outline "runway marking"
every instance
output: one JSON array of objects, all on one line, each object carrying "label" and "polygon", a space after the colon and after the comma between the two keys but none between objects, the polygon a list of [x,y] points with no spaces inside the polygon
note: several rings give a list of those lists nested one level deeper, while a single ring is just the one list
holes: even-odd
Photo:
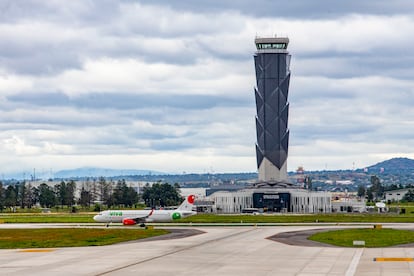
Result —
[{"label": "runway marking", "polygon": [[345,275],[347,276],[351,276],[355,275],[356,269],[360,260],[361,257],[364,250],[364,248],[358,248],[356,251]]},{"label": "runway marking", "polygon": [[19,250],[19,252],[26,253],[33,253],[48,252],[52,252],[56,250],[57,249],[21,249],[23,250]]},{"label": "runway marking", "polygon": [[414,261],[414,258],[400,257],[380,257],[378,258],[374,258],[374,261],[379,262],[385,262],[389,261],[396,262],[409,262]]}]

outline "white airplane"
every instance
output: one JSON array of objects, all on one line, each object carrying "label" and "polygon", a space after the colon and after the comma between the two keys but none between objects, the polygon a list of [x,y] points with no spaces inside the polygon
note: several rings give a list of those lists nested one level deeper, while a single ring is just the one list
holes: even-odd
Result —
[{"label": "white airplane", "polygon": [[168,222],[191,216],[197,214],[197,212],[191,210],[194,205],[195,197],[194,195],[189,195],[184,201],[177,209],[171,210],[108,210],[101,212],[93,217],[94,221],[108,223],[117,222],[121,222],[125,225],[134,225],[138,223],[144,228],[146,222]]}]

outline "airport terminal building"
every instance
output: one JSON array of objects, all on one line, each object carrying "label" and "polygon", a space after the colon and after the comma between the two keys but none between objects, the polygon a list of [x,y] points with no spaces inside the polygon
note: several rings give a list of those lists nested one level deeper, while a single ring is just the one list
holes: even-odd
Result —
[{"label": "airport terminal building", "polygon": [[258,212],[268,212],[273,213],[277,212],[286,213],[329,213],[332,211],[331,192],[316,192],[303,189],[281,188],[260,188],[246,189],[233,192],[223,191],[218,191],[208,197],[214,202],[213,208],[213,212],[218,213],[241,213],[247,210],[257,209]]}]

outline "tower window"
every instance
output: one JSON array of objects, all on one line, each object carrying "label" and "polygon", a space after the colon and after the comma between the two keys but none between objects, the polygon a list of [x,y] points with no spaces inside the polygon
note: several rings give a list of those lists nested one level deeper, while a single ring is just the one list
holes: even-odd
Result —
[{"label": "tower window", "polygon": [[257,43],[256,46],[258,50],[265,49],[285,49],[287,48],[287,44],[285,43]]}]

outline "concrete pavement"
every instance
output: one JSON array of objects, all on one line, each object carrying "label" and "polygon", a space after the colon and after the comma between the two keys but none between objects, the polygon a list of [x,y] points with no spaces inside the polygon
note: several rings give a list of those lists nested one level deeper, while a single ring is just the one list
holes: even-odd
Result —
[{"label": "concrete pavement", "polygon": [[[258,227],[196,227],[206,233],[180,239],[162,240],[128,243],[99,247],[69,248],[58,248],[51,250],[37,251],[13,250],[0,250],[0,275],[161,275],[323,275],[414,275],[414,262],[375,262],[374,258],[387,257],[410,258],[414,257],[414,248],[409,247],[401,248],[352,248],[295,246],[277,242],[266,238],[281,232],[307,230],[315,229],[321,226],[280,226]],[[403,224],[404,228],[414,228],[413,224]],[[344,228],[344,226],[323,226],[327,228]]]}]

